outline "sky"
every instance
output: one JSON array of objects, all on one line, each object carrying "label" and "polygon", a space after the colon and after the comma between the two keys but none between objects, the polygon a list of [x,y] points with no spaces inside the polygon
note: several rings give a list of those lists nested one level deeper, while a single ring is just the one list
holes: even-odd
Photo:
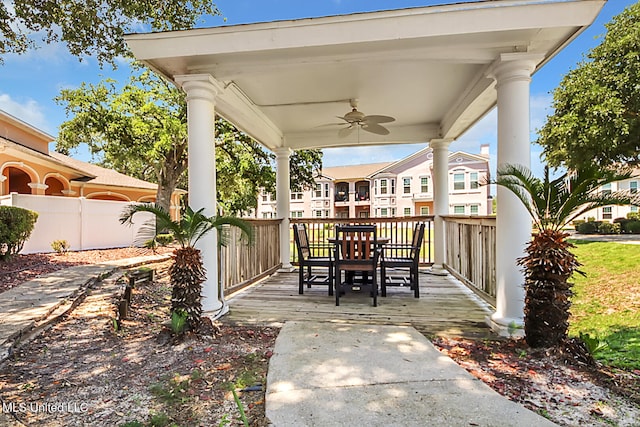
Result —
[{"label": "sky", "polygon": [[[4,55],[4,64],[0,64],[0,109],[56,137],[60,124],[67,120],[63,106],[53,102],[61,89],[78,87],[82,82],[97,83],[107,77],[124,83],[129,77],[129,68],[124,61],[116,71],[108,65],[101,69],[94,58],[85,58],[81,61],[68,53],[62,44],[47,45],[23,55]],[[204,27],[344,14],[349,13],[453,3],[460,3],[466,1],[370,0],[218,0],[217,5],[223,16],[206,18],[200,26]],[[546,116],[551,113],[552,93],[566,73],[577,66],[589,49],[597,45],[605,32],[604,24],[638,0],[609,0],[594,23],[575,40],[533,76],[530,89],[531,140],[536,140],[536,130],[544,124]],[[345,165],[347,161],[357,158],[362,163],[386,162],[398,160],[425,147],[425,145],[413,145],[337,148],[324,150],[323,163],[325,167]],[[491,169],[495,171],[497,128],[495,109],[449,147],[451,151],[480,152],[480,144],[490,144]],[[533,172],[541,176],[540,146],[532,145],[531,159]],[[91,159],[85,150],[79,150],[71,155],[87,162]],[[345,156],[343,150],[349,150],[350,155]]]}]

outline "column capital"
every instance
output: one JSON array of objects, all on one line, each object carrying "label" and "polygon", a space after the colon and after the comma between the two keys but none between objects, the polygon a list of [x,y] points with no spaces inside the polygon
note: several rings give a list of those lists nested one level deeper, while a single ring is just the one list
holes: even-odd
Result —
[{"label": "column capital", "polygon": [[175,75],[174,78],[175,82],[185,91],[187,101],[195,99],[215,100],[215,97],[224,90],[224,86],[209,74],[190,74],[186,75]]},{"label": "column capital", "polygon": [[544,58],[543,54],[525,53],[503,53],[494,62],[485,73],[487,77],[494,79],[498,85],[509,80],[523,80],[530,81],[531,75],[537,66]]},{"label": "column capital", "polygon": [[39,183],[28,183],[27,185],[32,189],[46,190],[49,186],[45,184]]},{"label": "column capital", "polygon": [[274,155],[275,153],[277,157],[285,156],[289,157],[292,153],[292,150],[288,147],[278,147],[274,149],[273,148]]},{"label": "column capital", "polygon": [[453,139],[433,139],[429,141],[429,147],[433,149],[433,150],[444,149],[448,149],[450,145],[453,141]]}]

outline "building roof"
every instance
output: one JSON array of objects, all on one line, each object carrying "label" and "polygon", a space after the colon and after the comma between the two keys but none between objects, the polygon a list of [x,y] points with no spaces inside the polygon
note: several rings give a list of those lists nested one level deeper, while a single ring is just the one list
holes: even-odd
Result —
[{"label": "building roof", "polygon": [[348,179],[357,179],[361,178],[363,179],[393,163],[394,162],[381,162],[383,163],[378,163],[354,165],[343,166],[323,168],[321,175],[335,180]]}]

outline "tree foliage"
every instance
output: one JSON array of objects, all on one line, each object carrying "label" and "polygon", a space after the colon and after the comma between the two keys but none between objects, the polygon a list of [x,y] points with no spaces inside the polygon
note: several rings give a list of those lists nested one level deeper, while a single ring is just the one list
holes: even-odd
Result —
[{"label": "tree foliage", "polygon": [[[133,75],[128,83],[121,89],[114,80],[106,80],[96,85],[82,84],[78,89],[64,89],[56,99],[58,103],[65,105],[67,115],[70,119],[61,125],[56,149],[64,154],[84,143],[88,145],[92,154],[99,158],[100,165],[140,179],[158,183],[157,202],[164,210],[169,210],[171,194],[180,183],[186,187],[187,151],[188,146],[186,105],[182,91],[149,71]],[[256,207],[258,191],[262,188],[271,193],[275,193],[275,173],[273,169],[274,156],[247,135],[237,130],[234,126],[219,118],[216,122],[216,140],[217,197],[221,210],[228,214],[236,214]],[[306,150],[293,153],[290,160],[291,188],[296,189],[313,186],[316,175],[321,168],[322,153],[318,150]]]},{"label": "tree foliage", "polygon": [[537,143],[543,146],[543,154],[550,167],[565,166],[572,170],[593,162],[603,165],[626,163],[630,165],[640,164],[640,2],[630,6],[606,25],[607,32],[600,45],[591,50],[577,68],[568,73],[554,92],[553,113],[542,128]]},{"label": "tree foliage", "polygon": [[100,64],[108,63],[115,64],[115,57],[128,55],[128,50],[123,39],[124,35],[142,27],[149,31],[161,31],[180,30],[192,28],[202,16],[220,14],[215,4],[207,0],[154,0],[150,1],[132,0],[62,0],[50,1],[28,0],[8,0],[0,3],[0,63],[4,54],[11,53],[21,54],[37,47],[39,43],[64,42],[72,54],[78,57],[95,56]]},{"label": "tree foliage", "polygon": [[78,89],[63,89],[55,101],[65,105],[67,116],[73,117],[61,125],[56,146],[57,151],[67,154],[82,143],[86,143],[92,154],[99,156],[101,166],[113,169],[130,176],[159,184],[156,200],[159,206],[169,211],[171,195],[177,185],[179,178],[187,168],[187,154],[186,107],[183,94],[168,82],[157,77],[148,70],[134,75],[121,90],[114,80],[108,79],[95,85],[83,83]]}]

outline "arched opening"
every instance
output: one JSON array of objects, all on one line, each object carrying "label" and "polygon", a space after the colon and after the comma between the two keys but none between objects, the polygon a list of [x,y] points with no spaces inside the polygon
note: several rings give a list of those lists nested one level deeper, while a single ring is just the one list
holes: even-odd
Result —
[{"label": "arched opening", "polygon": [[32,182],[31,177],[25,172],[17,168],[13,167],[7,167],[3,173],[7,178],[8,193],[32,194],[32,191],[28,184]]},{"label": "arched opening", "polygon": [[45,195],[58,196],[63,196],[64,184],[59,180],[53,177],[47,177],[44,183],[48,186],[45,191]]}]

